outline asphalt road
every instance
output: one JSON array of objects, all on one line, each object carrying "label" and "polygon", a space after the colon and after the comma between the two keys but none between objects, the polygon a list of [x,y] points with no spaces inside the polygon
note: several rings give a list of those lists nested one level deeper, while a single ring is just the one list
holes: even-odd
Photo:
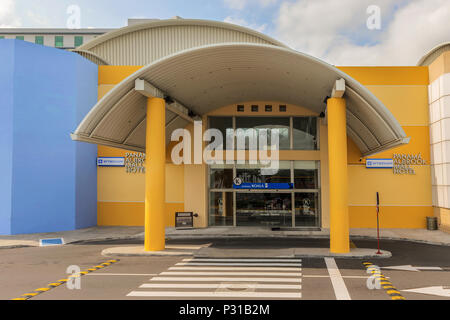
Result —
[{"label": "asphalt road", "polygon": [[[450,300],[450,247],[437,246],[400,241],[383,241],[381,248],[393,252],[393,258],[368,261],[357,259],[269,259],[217,261],[209,259],[193,259],[189,257],[123,257],[117,262],[80,277],[80,289],[70,289],[64,284],[35,296],[30,300],[77,300],[178,299],[191,300],[212,298],[208,293],[219,293],[220,299],[262,299],[323,300],[348,299],[357,300],[390,300],[399,294],[407,300]],[[112,259],[101,256],[101,250],[111,247],[137,245],[140,241],[119,241],[82,243],[56,247],[0,249],[0,300],[9,300],[48,286],[49,284],[68,277],[67,270],[68,266],[79,266],[82,271]],[[203,244],[212,242],[215,248],[283,248],[295,246],[315,247],[328,247],[328,240],[260,239],[238,240],[171,241],[170,244]],[[369,289],[367,285],[368,274],[364,262],[381,267],[381,273],[390,283],[387,288]],[[376,248],[376,242],[368,240],[353,240],[355,246],[363,248]],[[418,271],[387,269],[382,267],[411,266],[406,269],[421,267]],[[392,290],[401,293],[393,295]]]}]

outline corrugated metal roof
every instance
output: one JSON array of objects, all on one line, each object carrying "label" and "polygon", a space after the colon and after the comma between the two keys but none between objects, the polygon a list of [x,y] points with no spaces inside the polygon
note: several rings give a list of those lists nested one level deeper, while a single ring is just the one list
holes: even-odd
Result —
[{"label": "corrugated metal roof", "polygon": [[432,64],[441,54],[445,52],[450,51],[450,42],[446,42],[437,46],[432,49],[425,55],[420,59],[417,65],[420,66],[428,66]]},{"label": "corrugated metal roof", "polygon": [[[133,136],[133,146],[141,151],[145,150],[145,136],[141,122],[145,114],[145,98],[139,98],[133,93],[135,79],[142,79],[181,103],[197,114],[202,115],[223,106],[248,101],[279,101],[307,108],[317,113],[324,111],[325,107],[324,100],[331,92],[336,81],[341,78],[345,79],[347,87],[346,93],[348,116],[348,133],[359,147],[363,155],[369,155],[407,142],[405,132],[390,112],[370,91],[355,80],[335,67],[313,57],[288,49],[269,45],[241,43],[211,45],[187,50],[152,63],[136,72],[113,89],[95,106],[74,133],[74,139],[99,143],[113,143],[126,149],[131,145],[124,142],[124,138],[134,130],[141,133]],[[175,126],[180,127],[187,125],[186,121]],[[140,124],[142,129],[136,129]]]},{"label": "corrugated metal roof", "polygon": [[170,19],[148,22],[129,26],[107,33],[88,42],[77,49],[91,52],[114,65],[145,65],[164,57],[190,48],[219,43],[242,42],[268,44],[285,47],[282,43],[263,34],[247,28],[227,23],[215,21],[186,19]]}]

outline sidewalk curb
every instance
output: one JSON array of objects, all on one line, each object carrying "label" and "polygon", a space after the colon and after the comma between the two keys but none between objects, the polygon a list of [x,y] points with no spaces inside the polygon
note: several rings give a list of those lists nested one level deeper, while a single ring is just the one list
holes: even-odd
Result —
[{"label": "sidewalk curb", "polygon": [[[199,240],[208,239],[265,239],[269,238],[276,239],[329,239],[331,238],[327,235],[269,235],[265,236],[261,235],[252,235],[245,234],[241,235],[177,235],[173,235],[167,236],[166,240],[188,240],[195,239]],[[397,241],[403,241],[424,244],[442,246],[450,246],[450,243],[436,242],[425,240],[405,238],[389,237],[381,237],[380,240]],[[352,235],[351,234],[350,239],[363,240],[374,240],[378,239],[374,236]]]}]

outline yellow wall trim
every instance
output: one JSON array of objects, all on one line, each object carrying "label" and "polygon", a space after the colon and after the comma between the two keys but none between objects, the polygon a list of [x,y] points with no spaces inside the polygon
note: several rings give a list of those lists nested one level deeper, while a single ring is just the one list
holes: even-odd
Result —
[{"label": "yellow wall trim", "polygon": [[429,74],[428,67],[418,67],[414,66],[410,67],[375,67],[336,67],[364,85],[429,85]]},{"label": "yellow wall trim", "polygon": [[107,84],[118,84],[126,78],[137,71],[143,67],[141,66],[99,66],[98,75],[98,85]]},{"label": "yellow wall trim", "polygon": [[[98,202],[98,214],[97,218],[99,226],[144,226],[144,217],[145,203],[141,202]],[[184,203],[166,203],[165,208],[166,227],[174,227],[175,221],[175,213],[184,211]]]}]

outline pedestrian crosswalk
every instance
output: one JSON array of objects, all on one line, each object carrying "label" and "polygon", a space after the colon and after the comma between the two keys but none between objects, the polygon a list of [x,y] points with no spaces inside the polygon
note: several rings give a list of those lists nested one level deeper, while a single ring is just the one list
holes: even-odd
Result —
[{"label": "pedestrian crosswalk", "polygon": [[202,258],[190,258],[183,260],[167,270],[150,279],[149,283],[145,283],[136,290],[129,293],[127,297],[143,297],[157,299],[179,298],[186,299],[276,299],[301,299],[302,279],[302,269],[301,259],[264,258],[258,259],[224,259]]}]

